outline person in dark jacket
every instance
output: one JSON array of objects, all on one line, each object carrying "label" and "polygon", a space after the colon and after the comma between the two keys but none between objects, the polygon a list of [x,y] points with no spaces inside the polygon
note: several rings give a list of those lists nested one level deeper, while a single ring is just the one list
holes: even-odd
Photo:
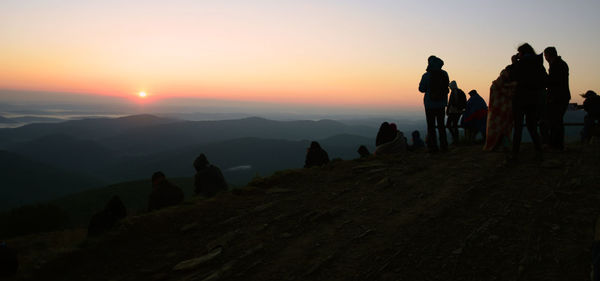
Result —
[{"label": "person in dark jacket", "polygon": [[216,166],[210,164],[204,154],[200,154],[195,160],[193,164],[196,171],[194,184],[195,188],[195,194],[202,195],[206,197],[210,197],[215,196],[217,193],[228,190],[228,186],[224,177],[220,169]]},{"label": "person in dark jacket", "polygon": [[13,276],[17,273],[19,264],[18,263],[18,257],[16,251],[13,249],[9,248],[7,244],[3,240],[0,244],[0,279]]},{"label": "person in dark jacket", "polygon": [[183,201],[184,195],[181,189],[173,184],[167,180],[165,174],[159,171],[153,174],[152,179],[152,186],[153,188],[149,198],[148,206],[148,210],[151,211],[179,204]]},{"label": "person in dark jacket", "polygon": [[427,124],[427,144],[429,152],[435,152],[439,151],[436,138],[436,122],[439,135],[440,147],[442,151],[447,151],[448,146],[444,119],[445,117],[445,109],[447,102],[449,79],[447,72],[441,69],[445,62],[436,56],[430,56],[428,59],[428,66],[419,84],[419,91],[425,94],[423,99],[425,108]]},{"label": "person in dark jacket", "polygon": [[594,127],[596,122],[600,122],[600,97],[593,91],[590,90],[580,96],[585,98],[583,105],[583,109],[588,113],[584,118],[583,139],[586,143],[590,141],[592,135],[592,131]]},{"label": "person in dark jacket", "polygon": [[531,45],[525,43],[518,48],[517,60],[514,64],[511,73],[513,79],[516,83],[515,94],[513,98],[514,129],[513,138],[513,153],[512,160],[516,160],[519,152],[522,136],[523,121],[526,120],[526,126],[533,141],[536,152],[536,159],[541,160],[542,156],[541,141],[537,129],[537,125],[539,114],[541,108],[540,99],[545,95],[545,91],[547,80],[547,74],[543,64],[543,58],[541,54],[537,55]]},{"label": "person in dark jacket", "polygon": [[112,229],[119,221],[127,216],[127,211],[124,205],[118,196],[113,196],[107,204],[103,210],[93,215],[90,221],[88,228],[88,236],[96,236],[106,232]]},{"label": "person in dark jacket", "polygon": [[312,141],[310,146],[307,150],[307,151],[304,168],[309,168],[315,166],[321,166],[326,164],[329,163],[329,157],[327,152],[321,148],[320,144],[316,141]]},{"label": "person in dark jacket", "polygon": [[458,87],[456,81],[452,81],[449,85],[451,91],[446,112],[447,116],[448,116],[446,126],[451,133],[452,139],[454,144],[458,143],[459,139],[459,121],[461,116],[465,110],[466,106],[466,96],[463,90]]},{"label": "person in dark jacket", "polygon": [[571,98],[569,86],[569,68],[566,62],[558,55],[555,47],[547,47],[544,51],[544,56],[549,64],[549,71],[547,88],[546,109],[546,123],[548,127],[548,143],[553,149],[564,150],[564,131],[563,118]]}]

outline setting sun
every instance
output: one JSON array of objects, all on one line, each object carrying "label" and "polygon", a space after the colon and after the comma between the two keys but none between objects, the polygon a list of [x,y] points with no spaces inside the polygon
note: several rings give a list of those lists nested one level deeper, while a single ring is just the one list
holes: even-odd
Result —
[{"label": "setting sun", "polygon": [[142,98],[143,98],[147,97],[147,93],[143,91],[142,91],[138,93],[138,96]]}]

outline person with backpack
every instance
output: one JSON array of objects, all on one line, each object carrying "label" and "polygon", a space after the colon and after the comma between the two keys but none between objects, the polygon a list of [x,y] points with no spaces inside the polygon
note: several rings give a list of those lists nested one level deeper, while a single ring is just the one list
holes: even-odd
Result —
[{"label": "person with backpack", "polygon": [[532,46],[526,43],[518,47],[517,61],[513,65],[513,69],[511,75],[516,84],[515,94],[513,98],[514,129],[513,140],[513,144],[511,161],[517,160],[522,137],[523,121],[526,120],[526,126],[532,139],[536,153],[534,157],[538,160],[542,160],[542,150],[540,137],[537,126],[540,110],[543,106],[540,101],[545,94],[547,79],[547,74],[543,62],[543,56],[536,54]]},{"label": "person with backpack", "polygon": [[457,85],[456,81],[453,80],[449,85],[451,90],[447,108],[446,113],[448,117],[447,120],[446,126],[450,132],[452,137],[453,143],[454,144],[458,143],[459,139],[459,129],[458,131],[459,124],[459,120],[461,116],[465,110],[466,106],[466,96],[464,92]]},{"label": "person with backpack", "polygon": [[439,58],[433,55],[428,58],[428,65],[426,71],[419,84],[419,91],[425,94],[423,98],[427,122],[427,144],[429,153],[434,153],[439,151],[436,138],[436,123],[439,134],[440,147],[442,151],[447,151],[448,147],[444,120],[445,116],[445,107],[448,105],[447,96],[449,92],[449,78],[447,72],[441,69],[445,62]]}]

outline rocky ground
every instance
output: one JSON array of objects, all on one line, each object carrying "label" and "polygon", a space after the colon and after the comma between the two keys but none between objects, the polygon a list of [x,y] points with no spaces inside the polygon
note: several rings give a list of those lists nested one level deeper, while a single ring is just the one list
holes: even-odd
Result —
[{"label": "rocky ground", "polygon": [[596,145],[581,146],[573,144],[565,152],[547,152],[544,162],[535,161],[531,147],[525,146],[519,162],[509,167],[503,166],[504,154],[481,152],[479,146],[454,147],[449,153],[434,155],[420,153],[335,162],[324,167],[283,171],[271,177],[254,180],[251,185],[209,200],[194,199],[183,205],[144,215],[127,218],[117,231],[96,239],[83,241],[76,249],[47,262],[39,269],[21,274],[18,279],[53,280],[179,280],[446,280],[589,280],[591,252],[595,223],[600,210],[600,147]]}]

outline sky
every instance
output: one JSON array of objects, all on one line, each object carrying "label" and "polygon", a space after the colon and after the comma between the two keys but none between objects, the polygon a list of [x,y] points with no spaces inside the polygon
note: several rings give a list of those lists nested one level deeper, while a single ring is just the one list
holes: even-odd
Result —
[{"label": "sky", "polygon": [[[375,113],[422,109],[422,95],[417,89],[429,55],[436,55],[443,59],[451,80],[455,80],[465,92],[475,89],[487,100],[491,83],[508,63],[519,45],[528,41],[540,54],[546,46],[555,46],[570,68],[570,84],[574,102],[582,102],[578,94],[590,89],[600,91],[598,76],[600,35],[597,29],[600,25],[600,1],[491,1],[487,0],[469,1],[306,0],[302,1],[267,0],[221,1],[150,1],[2,0],[0,4],[0,91],[0,100],[65,99],[61,93],[73,93],[79,96],[93,96],[95,100],[113,97],[140,104],[160,104],[172,100],[217,100],[246,103],[264,103],[267,107],[281,105],[309,108],[334,108],[351,111],[357,108]],[[146,98],[137,97],[140,90],[148,93]]]}]

